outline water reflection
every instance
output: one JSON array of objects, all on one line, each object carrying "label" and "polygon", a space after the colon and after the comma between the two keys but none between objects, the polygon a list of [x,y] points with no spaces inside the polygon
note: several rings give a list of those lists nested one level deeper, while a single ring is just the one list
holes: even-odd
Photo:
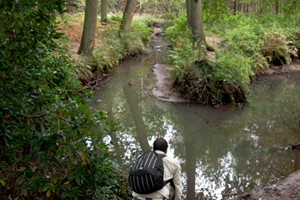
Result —
[{"label": "water reflection", "polygon": [[218,109],[191,104],[177,104],[158,101],[150,94],[155,82],[151,67],[155,64],[154,55],[143,58],[137,58],[123,63],[113,72],[111,80],[96,93],[92,103],[93,107],[105,110],[109,113],[109,117],[117,123],[119,130],[110,136],[117,160],[124,169],[128,169],[131,162],[143,151],[150,149],[154,139],[159,136],[165,137],[170,144],[169,154],[178,158],[181,162],[183,170],[185,198],[189,200],[198,199],[226,199],[242,193],[256,186],[271,184],[293,172],[299,165],[300,159],[296,152],[291,150],[284,150],[286,146],[296,143],[300,143],[300,128],[299,124],[300,116],[300,73],[293,73],[288,77],[282,75],[266,77],[254,83],[252,89],[251,106],[243,108],[230,108]]}]

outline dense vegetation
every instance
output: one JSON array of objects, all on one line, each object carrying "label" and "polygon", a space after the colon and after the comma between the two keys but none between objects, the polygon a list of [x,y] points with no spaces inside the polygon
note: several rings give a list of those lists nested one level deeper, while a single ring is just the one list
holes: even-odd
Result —
[{"label": "dense vegetation", "polygon": [[63,19],[59,19],[62,23],[60,24],[61,30],[59,31],[66,33],[67,38],[66,42],[73,57],[73,59],[79,78],[84,84],[87,89],[94,89],[99,83],[100,85],[104,74],[105,75],[115,67],[116,67],[121,60],[147,52],[146,46],[150,41],[152,29],[150,28],[152,18],[146,17],[140,20],[134,20],[132,24],[132,31],[128,33],[126,38],[119,38],[118,32],[121,19],[121,14],[116,14],[109,18],[107,24],[102,24],[98,21],[97,28],[98,26],[95,48],[93,52],[93,58],[92,62],[87,60],[80,56],[76,55],[77,48],[80,42],[81,32],[77,31],[83,28],[83,12],[78,12],[74,14],[66,14]]},{"label": "dense vegetation", "polygon": [[13,1],[1,2],[0,11],[6,17],[1,17],[0,44],[0,94],[0,190],[0,199],[33,199],[37,197],[44,199],[126,199],[126,191],[125,182],[114,167],[109,155],[107,147],[102,141],[102,137],[114,131],[114,127],[106,118],[105,113],[98,111],[91,112],[85,99],[88,93],[79,93],[82,87],[79,81],[74,67],[70,61],[68,52],[57,43],[61,35],[58,32],[54,16],[55,12],[63,12],[63,1],[56,0],[42,1]]},{"label": "dense vegetation", "polygon": [[[121,39],[117,33],[122,18],[117,14],[109,18],[107,24],[98,24],[98,30],[92,62],[80,57],[71,56],[70,52],[77,52],[71,48],[72,42],[77,43],[81,40],[74,32],[82,30],[84,0],[71,1],[57,0],[38,0],[32,1],[21,0],[17,1],[0,1],[0,94],[0,199],[33,199],[37,197],[43,199],[129,199],[125,179],[112,160],[107,147],[103,142],[103,137],[115,131],[115,125],[107,120],[106,114],[100,111],[91,111],[86,100],[92,94],[84,90],[82,83],[91,88],[96,84],[99,76],[112,69],[121,60],[145,51],[145,45],[150,41],[151,27],[159,17],[165,19],[168,27],[165,33],[174,46],[170,56],[177,85],[183,91],[190,91],[184,96],[208,104],[247,102],[248,87],[252,78],[273,63],[289,63],[293,57],[299,56],[300,40],[299,20],[294,4],[278,4],[279,9],[273,6],[271,0],[261,2],[261,7],[250,6],[253,1],[241,2],[234,12],[241,12],[247,10],[251,12],[259,12],[261,16],[238,14],[233,16],[225,1],[203,1],[204,19],[206,35],[219,41],[217,46],[211,45],[212,53],[208,53],[205,45],[195,50],[192,45],[192,34],[187,24],[184,12],[185,6],[182,0],[166,1],[139,1],[137,6],[140,13],[149,13],[157,17],[147,17],[142,20],[135,20],[132,25],[132,31]],[[116,13],[122,11],[126,1],[114,1],[109,1],[109,9]],[[273,12],[279,14],[293,13],[289,16],[281,15],[270,16],[265,13]],[[77,3],[77,7],[73,7],[73,3]],[[69,13],[65,13],[65,5]],[[63,33],[67,33],[66,39]]]},{"label": "dense vegetation", "polygon": [[292,59],[299,56],[300,30],[298,24],[300,24],[300,19],[299,15],[278,16],[264,15],[257,16],[240,14],[240,15],[225,15],[221,18],[216,18],[209,15],[205,18],[206,33],[208,43],[212,45],[213,50],[207,53],[205,45],[198,49],[194,49],[191,42],[192,35],[190,31],[186,26],[186,18],[184,15],[177,19],[174,24],[167,28],[166,34],[174,44],[174,48],[170,56],[171,58],[172,70],[177,81],[176,84],[185,96],[186,98],[198,101],[205,104],[213,105],[227,103],[242,103],[247,102],[250,82],[256,76],[261,74],[267,69],[275,65],[279,65],[283,67],[286,64],[290,64]]}]

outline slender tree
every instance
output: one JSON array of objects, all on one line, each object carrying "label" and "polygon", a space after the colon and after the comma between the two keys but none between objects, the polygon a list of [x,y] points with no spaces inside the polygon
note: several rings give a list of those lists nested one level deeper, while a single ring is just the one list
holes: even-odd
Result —
[{"label": "slender tree", "polygon": [[275,6],[274,10],[275,8],[275,12],[278,16],[280,7],[279,3],[280,5],[279,0],[276,0],[275,2]]},{"label": "slender tree", "polygon": [[238,4],[239,4],[238,0],[234,0],[234,15],[236,15],[238,11]]},{"label": "slender tree", "polygon": [[200,44],[202,43],[206,44],[202,19],[202,11],[201,0],[191,0],[186,2],[191,2],[191,6],[190,4],[191,10],[191,15],[190,13],[191,19],[191,24],[193,36],[193,42],[194,48],[199,48]]},{"label": "slender tree", "polygon": [[191,23],[192,19],[192,17],[191,13],[192,15],[191,10],[191,1],[193,0],[186,0],[186,4],[187,18],[188,25],[191,27],[192,25],[192,21]]},{"label": "slender tree", "polygon": [[82,35],[80,47],[77,53],[85,56],[91,59],[95,41],[95,36],[97,20],[97,16],[98,0],[86,0],[85,16],[84,23],[83,33]]},{"label": "slender tree", "polygon": [[127,0],[125,8],[123,15],[123,16],[120,27],[120,35],[124,34],[129,32],[131,27],[131,23],[132,21],[135,8],[136,8],[137,0]]},{"label": "slender tree", "polygon": [[108,0],[101,0],[101,21],[102,23],[106,23],[107,22],[107,18],[108,4]]}]

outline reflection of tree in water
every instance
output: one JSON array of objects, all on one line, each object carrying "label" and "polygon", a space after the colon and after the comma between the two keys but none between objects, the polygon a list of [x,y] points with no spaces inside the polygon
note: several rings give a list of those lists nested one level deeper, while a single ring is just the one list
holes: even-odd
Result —
[{"label": "reflection of tree in water", "polygon": [[113,145],[118,162],[128,164],[144,151],[151,150],[148,141],[151,137],[163,136],[167,132],[167,128],[164,124],[163,111],[150,101],[152,100],[144,97],[150,94],[144,91],[152,91],[144,87],[149,87],[147,79],[139,78],[139,76],[148,76],[144,74],[150,73],[142,71],[137,77],[132,77],[132,80],[117,86],[113,84],[109,91],[105,95],[110,102],[104,105],[105,110],[109,113],[110,117],[118,126],[118,131],[111,135]]},{"label": "reflection of tree in water", "polygon": [[[300,127],[296,124],[300,116],[300,104],[299,100],[300,98],[299,87],[295,86],[293,81],[289,83],[285,81],[279,81],[271,85],[261,84],[255,86],[252,102],[250,107],[246,107],[241,115],[232,118],[223,123],[220,127],[230,132],[234,136],[230,142],[233,147],[232,152],[236,159],[235,162],[237,174],[243,180],[234,180],[244,183],[244,188],[240,191],[252,189],[254,186],[261,185],[263,186],[271,184],[286,176],[294,170],[294,165],[293,161],[296,154],[283,148],[300,140],[300,135],[295,133],[300,133]],[[229,188],[225,190],[231,190]]]},{"label": "reflection of tree in water", "polygon": [[274,182],[291,172],[295,163],[290,162],[294,159],[295,154],[280,148],[295,143],[300,143],[299,132],[300,109],[299,87],[292,83],[281,82],[271,86],[262,84],[255,85],[253,99],[251,105],[242,109],[221,110],[193,105],[162,103],[155,101],[146,91],[151,91],[147,82],[147,70],[139,72],[138,77],[132,77],[130,83],[121,81],[118,86],[114,85],[109,90],[108,98],[110,102],[107,110],[118,125],[119,129],[112,137],[115,150],[119,163],[123,163],[128,167],[132,160],[136,158],[142,151],[150,148],[148,141],[158,136],[167,137],[173,152],[182,162],[183,172],[185,179],[185,196],[189,199],[225,199],[249,190],[258,185],[265,185]]},{"label": "reflection of tree in water", "polygon": [[182,134],[184,147],[178,146],[181,151],[176,153],[186,162],[183,165],[187,180],[186,181],[186,199],[217,199],[214,190],[218,185],[217,179],[215,180],[209,181],[216,171],[218,171],[219,163],[219,159],[226,155],[227,152],[225,144],[219,141],[224,140],[225,134],[220,134],[214,127],[217,122],[223,119],[223,115],[215,109],[202,109],[201,113],[193,110],[194,106],[190,107],[186,105],[177,105],[173,109],[173,121],[175,122],[177,131]]},{"label": "reflection of tree in water", "polygon": [[[206,113],[197,113],[191,109],[187,114],[184,108],[181,110],[178,105],[174,109],[173,120],[177,130],[181,133],[184,140],[185,151],[181,154],[177,152],[183,159],[185,158],[184,168],[187,174],[187,199],[193,199],[194,195],[198,199],[219,199],[232,197],[251,189],[255,186],[273,183],[291,172],[294,155],[289,152],[282,149],[280,144],[286,140],[294,141],[295,137],[295,126],[285,128],[292,130],[291,135],[284,135],[282,127],[277,126],[277,135],[270,135],[264,136],[267,141],[271,139],[273,146],[266,146],[270,143],[261,143],[261,135],[252,133],[256,126],[253,126],[251,133],[246,132],[243,124],[249,124],[250,119],[246,116],[253,110],[250,108],[246,108],[241,111],[231,113],[219,111],[216,112],[212,109]],[[264,117],[260,119],[259,115],[263,116],[269,113],[259,111],[258,113],[251,113],[251,115],[258,125],[263,124],[269,120]],[[290,100],[278,98],[278,103],[288,102],[299,108],[299,102],[294,102],[290,99],[299,99],[299,96],[289,96],[281,93],[280,97],[288,98]],[[275,107],[276,114],[288,114],[289,110],[285,110],[289,106],[285,104],[284,112]],[[297,115],[289,115],[289,119],[293,121],[298,117],[299,112],[293,112]],[[258,100],[257,105],[262,102]],[[195,176],[196,180],[188,180],[194,178]],[[270,113],[271,116],[275,116]]]}]

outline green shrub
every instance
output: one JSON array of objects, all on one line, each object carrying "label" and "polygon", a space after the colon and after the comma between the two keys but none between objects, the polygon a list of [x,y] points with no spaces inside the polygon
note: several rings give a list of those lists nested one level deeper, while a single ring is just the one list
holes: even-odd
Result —
[{"label": "green shrub", "polygon": [[192,64],[193,64],[196,59],[196,56],[193,47],[191,43],[186,43],[185,45],[179,48],[174,48],[174,50],[171,50],[169,56],[172,67],[170,69],[171,72],[175,78],[177,82],[181,82],[183,80],[184,76],[190,72]]},{"label": "green shrub", "polygon": [[297,56],[299,40],[297,36],[299,32],[299,16],[280,16],[264,15],[256,16],[236,15],[225,17],[214,22],[208,29],[208,33],[221,34],[224,38],[222,43],[224,51],[234,51],[249,57],[258,62],[254,64],[253,70],[259,73],[272,62],[276,62],[279,64],[291,62],[291,57]]},{"label": "green shrub", "polygon": [[96,64],[95,69],[93,70],[96,75],[97,76],[98,76],[102,73],[113,68],[114,67],[118,64],[120,60],[122,60],[124,56],[124,51],[123,53],[124,46],[120,39],[118,38],[112,37],[114,38],[109,38],[105,39],[105,43],[100,47],[95,50],[93,54],[94,60]]},{"label": "green shrub", "polygon": [[142,18],[142,21],[149,27],[153,27],[158,24],[164,24],[165,22],[166,21],[161,18],[155,17],[152,15],[146,15],[148,14],[144,15]]},{"label": "green shrub", "polygon": [[256,53],[260,51],[260,49],[262,41],[260,37],[260,35],[263,31],[262,27],[261,26],[256,19],[252,19],[247,17],[238,15],[239,16],[232,16],[224,19],[224,24],[220,26],[226,26],[225,31],[226,30],[223,34],[224,40],[224,45],[228,51],[235,51],[250,57],[254,55]]},{"label": "green shrub", "polygon": [[118,14],[120,15],[113,15],[110,19],[111,21],[115,21],[116,22],[121,23],[122,19],[122,15]]},{"label": "green shrub", "polygon": [[225,85],[227,84],[231,84],[240,85],[246,92],[250,83],[250,79],[254,74],[252,70],[252,66],[253,62],[251,59],[244,56],[236,53],[237,52],[226,52],[224,53],[218,53],[217,56],[216,64],[213,70],[213,74],[217,79],[222,81]]},{"label": "green shrub", "polygon": [[251,78],[257,74],[263,73],[263,71],[269,67],[271,63],[275,63],[279,61],[281,64],[290,63],[292,57],[299,57],[299,41],[300,37],[299,22],[299,15],[291,16],[281,16],[261,15],[257,16],[245,15],[238,15],[230,16],[225,14],[220,18],[214,18],[214,16],[206,16],[205,20],[205,34],[213,34],[223,38],[221,44],[219,44],[214,53],[209,53],[206,59],[204,50],[198,49],[193,50],[190,30],[187,27],[186,17],[182,16],[175,21],[171,26],[166,29],[166,35],[170,40],[174,46],[170,54],[171,69],[177,81],[176,84],[182,92],[187,98],[201,102],[205,104],[238,103],[248,102],[246,98],[248,93]]},{"label": "green shrub", "polygon": [[118,33],[119,29],[119,22],[115,24],[112,24],[102,32],[100,36],[102,43],[94,50],[93,55],[94,60],[96,65],[93,70],[97,77],[104,72],[113,68],[118,65],[119,61],[134,55],[140,54],[146,52],[145,45],[150,42],[150,38],[152,29],[146,26],[145,22],[138,20],[134,20],[132,24],[132,31],[127,34],[121,38]]},{"label": "green shrub", "polygon": [[[91,199],[100,193],[108,195],[109,199],[125,199],[127,191],[124,182],[118,181],[118,175],[114,167],[106,145],[102,141],[103,137],[114,131],[114,126],[108,121],[105,113],[98,111],[92,112],[83,96],[88,95],[87,93],[79,93],[81,86],[76,72],[70,61],[66,50],[61,48],[56,41],[61,35],[57,33],[57,29],[53,13],[62,11],[63,1],[55,0],[41,1],[8,1],[0,3],[0,12],[4,13],[6,17],[0,19],[0,56],[0,131],[0,199]],[[109,193],[104,188],[108,187],[117,192]],[[88,140],[92,146],[86,145]]]},{"label": "green shrub", "polygon": [[185,15],[181,15],[180,17],[175,20],[173,24],[166,28],[165,32],[165,36],[171,41],[174,46],[179,48],[183,46],[192,41],[192,33],[190,29],[188,28],[187,23],[187,19]]},{"label": "green shrub", "polygon": [[254,62],[253,63],[252,70],[254,74],[258,75],[263,74],[263,71],[269,68],[269,62],[267,58],[265,57],[260,53],[257,53],[252,57]]},{"label": "green shrub", "polygon": [[277,63],[278,64],[282,65],[286,63],[286,64],[290,64],[291,60],[291,55],[295,55],[296,57],[296,53],[290,48],[289,43],[290,43],[285,36],[285,35],[278,33],[268,33],[264,34],[264,43],[261,50],[264,57],[268,58],[269,62]]},{"label": "green shrub", "polygon": [[[131,34],[132,39],[137,38],[141,38],[142,41],[144,45],[149,43],[151,38],[152,28],[148,26],[147,25],[145,21],[137,20],[133,20],[132,24],[133,30]],[[132,41],[134,41],[133,39]]]}]

